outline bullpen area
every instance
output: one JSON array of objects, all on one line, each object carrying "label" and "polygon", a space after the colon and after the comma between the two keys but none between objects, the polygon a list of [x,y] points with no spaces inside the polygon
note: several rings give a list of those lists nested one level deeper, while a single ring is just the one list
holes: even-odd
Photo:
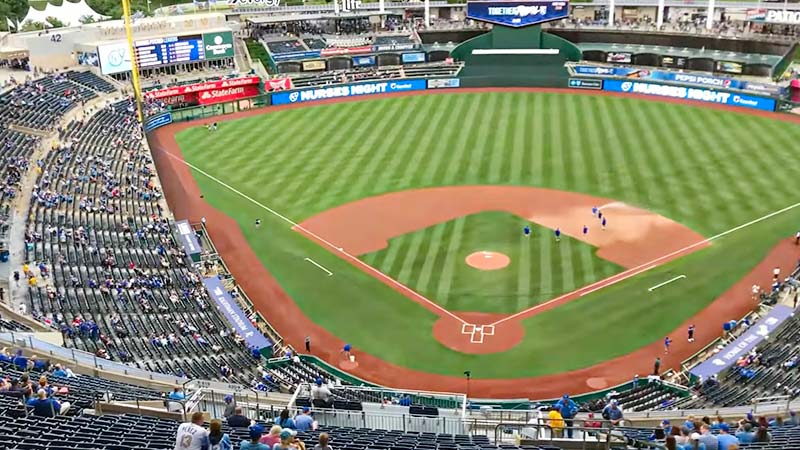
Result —
[{"label": "bullpen area", "polygon": [[[749,288],[755,283],[768,288],[776,265],[788,274],[800,256],[792,237],[800,226],[795,160],[800,128],[789,116],[678,101],[570,91],[461,89],[425,95],[381,95],[352,100],[277,107],[162,127],[149,137],[166,195],[178,218],[205,219],[211,237],[238,282],[284,338],[299,350],[309,335],[314,354],[369,381],[394,387],[464,392],[463,371],[472,371],[471,396],[548,398],[606,388],[652,372],[655,357],[662,357],[662,369],[675,366],[721,334],[723,321],[737,319],[758,305]],[[696,325],[695,343],[686,342],[686,327]],[[356,361],[349,361],[340,349],[351,343]],[[664,354],[663,341],[667,335],[675,341],[669,354]],[[206,128],[214,120],[217,131]]]}]

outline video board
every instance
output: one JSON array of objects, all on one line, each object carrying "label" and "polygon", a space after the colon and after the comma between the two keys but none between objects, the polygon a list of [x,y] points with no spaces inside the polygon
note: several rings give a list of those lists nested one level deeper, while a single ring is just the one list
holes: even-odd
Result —
[{"label": "video board", "polygon": [[175,36],[134,41],[134,49],[139,67],[143,69],[148,68],[174,64],[201,61],[205,59],[205,53],[202,35]]}]

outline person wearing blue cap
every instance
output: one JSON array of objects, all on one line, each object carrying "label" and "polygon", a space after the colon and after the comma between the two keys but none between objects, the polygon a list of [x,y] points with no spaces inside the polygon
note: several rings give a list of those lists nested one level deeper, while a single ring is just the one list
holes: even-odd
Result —
[{"label": "person wearing blue cap", "polygon": [[571,439],[573,438],[573,420],[578,411],[578,405],[572,400],[571,400],[568,394],[564,394],[560,400],[553,405],[560,413],[565,422],[567,433],[567,437]]},{"label": "person wearing blue cap", "polygon": [[271,450],[295,450],[298,448],[293,445],[294,438],[297,433],[295,430],[287,429],[283,429],[280,433],[280,442],[275,444]]},{"label": "person wearing blue cap", "polygon": [[229,394],[224,397],[225,407],[223,415],[224,418],[227,419],[235,414],[236,402],[233,396]]},{"label": "person wearing blue cap", "polygon": [[311,415],[310,408],[304,406],[300,415],[299,413],[294,419],[295,424],[298,431],[307,431],[312,430],[313,426],[314,419]]},{"label": "person wearing blue cap", "polygon": [[311,392],[312,404],[316,407],[324,408],[328,408],[332,407],[333,403],[333,395],[326,385],[324,385],[322,379],[318,377],[315,381],[315,385],[312,387]]},{"label": "person wearing blue cap", "polygon": [[264,428],[261,424],[257,424],[249,427],[249,441],[245,440],[241,441],[239,449],[242,450],[271,450],[268,446],[264,444],[259,442],[264,432]]},{"label": "person wearing blue cap", "polygon": [[719,426],[719,433],[717,437],[719,450],[729,450],[732,445],[739,446],[739,440],[733,435],[729,434],[730,428],[727,423],[721,423]]}]

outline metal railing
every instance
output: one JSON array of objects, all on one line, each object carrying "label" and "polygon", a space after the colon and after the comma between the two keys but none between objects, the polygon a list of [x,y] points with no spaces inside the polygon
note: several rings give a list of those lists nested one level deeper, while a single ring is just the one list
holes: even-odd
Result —
[{"label": "metal railing", "polygon": [[[493,432],[494,442],[500,444],[509,438],[503,436],[511,434],[515,441],[532,441],[536,444],[546,443],[551,446],[555,446],[569,442],[569,449],[599,449],[610,450],[612,446],[626,443],[627,439],[621,432],[615,431],[613,427],[605,426],[601,423],[601,427],[589,427],[585,426],[586,421],[573,420],[573,426],[567,427],[565,422],[563,427],[558,428],[552,427],[547,419],[538,419],[529,423],[499,423],[494,426]],[[573,438],[564,438],[570,428],[573,434]],[[574,425],[580,421],[583,425]],[[663,448],[663,446],[656,446],[656,448]]]}]

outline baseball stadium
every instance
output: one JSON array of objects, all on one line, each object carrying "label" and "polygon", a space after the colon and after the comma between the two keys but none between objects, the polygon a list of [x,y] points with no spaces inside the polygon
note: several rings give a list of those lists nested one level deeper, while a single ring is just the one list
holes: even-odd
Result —
[{"label": "baseball stadium", "polygon": [[800,295],[800,169],[796,164],[800,130],[800,3],[589,0],[358,1],[354,0],[121,0],[8,1],[0,12],[0,141],[3,155],[0,244],[0,450],[306,450],[575,450],[582,449],[800,450],[800,323],[795,315]]}]

